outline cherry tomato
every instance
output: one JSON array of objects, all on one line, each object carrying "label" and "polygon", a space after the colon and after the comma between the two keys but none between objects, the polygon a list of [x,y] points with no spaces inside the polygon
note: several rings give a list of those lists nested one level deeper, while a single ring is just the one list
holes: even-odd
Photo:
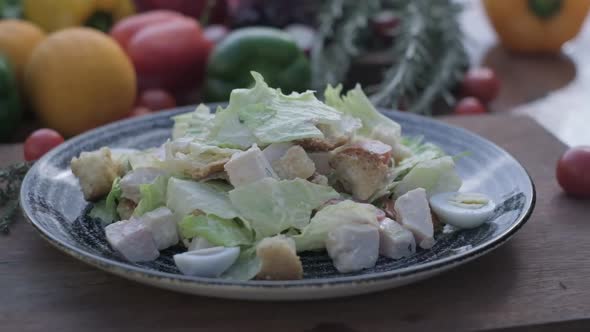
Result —
[{"label": "cherry tomato", "polygon": [[485,108],[479,100],[473,97],[465,97],[458,102],[454,110],[454,114],[461,115],[473,115],[482,114],[486,112]]},{"label": "cherry tomato", "polygon": [[142,106],[137,106],[133,108],[133,109],[129,114],[128,116],[129,118],[134,117],[146,115],[153,113],[154,112],[150,109],[146,107]]},{"label": "cherry tomato", "polygon": [[590,146],[579,146],[570,149],[563,154],[557,164],[556,174],[558,182],[565,192],[575,196],[586,197],[590,197]]},{"label": "cherry tomato", "polygon": [[150,89],[142,92],[138,99],[137,106],[142,106],[151,110],[156,111],[176,107],[176,102],[174,97],[167,92],[163,90],[157,89]]},{"label": "cherry tomato", "polygon": [[64,142],[64,138],[56,131],[51,129],[44,128],[35,131],[27,138],[24,144],[24,157],[26,161],[31,161],[36,160],[40,158],[50,150]]},{"label": "cherry tomato", "polygon": [[462,84],[461,91],[462,95],[465,96],[475,97],[485,104],[489,103],[498,95],[500,88],[500,82],[495,73],[492,69],[485,67],[473,68],[466,73]]}]

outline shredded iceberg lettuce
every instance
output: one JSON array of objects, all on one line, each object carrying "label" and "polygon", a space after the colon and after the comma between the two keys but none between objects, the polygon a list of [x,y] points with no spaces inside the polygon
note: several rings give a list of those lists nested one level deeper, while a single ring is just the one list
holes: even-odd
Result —
[{"label": "shredded iceberg lettuce", "polygon": [[302,229],[309,223],[312,211],[327,201],[338,198],[340,195],[331,187],[314,184],[308,181],[300,179],[280,181],[272,178],[265,178],[256,182],[239,187],[229,192],[229,197],[233,206],[239,211],[241,216],[250,222],[251,227],[255,230],[257,239],[275,235],[292,227]]},{"label": "shredded iceberg lettuce", "polygon": [[452,157],[446,156],[435,159],[420,161],[408,172],[394,188],[394,195],[398,197],[416,188],[424,188],[429,197],[435,194],[443,192],[451,192],[458,191],[462,185],[462,181],[455,169],[455,165]]},{"label": "shredded iceberg lettuce", "polygon": [[89,214],[93,218],[97,218],[101,220],[105,224],[109,224],[119,219],[119,216],[117,210],[117,206],[120,200],[122,195],[122,191],[120,186],[120,182],[121,178],[117,177],[113,182],[111,190],[105,199],[100,201],[96,203],[92,209]]},{"label": "shredded iceberg lettuce", "polygon": [[196,211],[200,211],[206,214],[212,214],[225,219],[232,219],[240,216],[229,200],[227,192],[218,190],[218,186],[212,186],[205,183],[191,181],[174,178],[169,179],[167,189],[167,197],[166,206],[180,216],[186,216]]},{"label": "shredded iceberg lettuce", "polygon": [[226,271],[221,275],[221,279],[244,281],[252,279],[260,272],[262,265],[260,258],[256,254],[256,247],[252,246],[251,248],[245,249],[241,251],[239,256],[236,262]]},{"label": "shredded iceberg lettuce", "polygon": [[173,117],[174,125],[171,138],[176,139],[184,137],[190,137],[196,139],[205,139],[208,135],[214,116],[211,112],[209,107],[201,103],[193,112],[183,114]]},{"label": "shredded iceberg lettuce", "polygon": [[190,239],[198,236],[204,238],[209,242],[215,245],[228,247],[252,245],[254,237],[251,230],[242,223],[235,220],[224,219],[211,214],[207,215],[203,214],[201,215],[190,215],[184,218],[179,224],[179,229],[181,237],[185,239]]},{"label": "shredded iceberg lettuce", "polygon": [[137,206],[134,211],[133,216],[141,216],[146,213],[154,210],[158,208],[166,205],[166,191],[169,178],[168,176],[158,176],[154,182],[149,184],[143,184],[139,186],[140,194],[140,200]]},{"label": "shredded iceberg lettuce", "polygon": [[278,89],[273,89],[268,86],[260,74],[252,72],[255,82],[254,88],[248,89],[237,89],[232,92],[228,106],[224,109],[218,109],[208,139],[220,146],[237,147],[244,149],[256,144],[263,146],[273,143],[290,141],[307,138],[324,138],[323,134],[316,126],[320,124],[333,124],[341,121],[342,117],[339,111],[323,103],[317,99],[312,91],[301,93],[284,94]]},{"label": "shredded iceberg lettuce", "polygon": [[328,233],[335,227],[341,224],[354,222],[363,223],[369,223],[377,225],[377,209],[374,205],[359,203],[350,200],[346,200],[335,204],[329,205],[318,211],[311,221],[308,226],[304,228],[301,234],[293,236],[296,246],[298,252],[310,250],[316,250],[325,248],[325,240]]}]

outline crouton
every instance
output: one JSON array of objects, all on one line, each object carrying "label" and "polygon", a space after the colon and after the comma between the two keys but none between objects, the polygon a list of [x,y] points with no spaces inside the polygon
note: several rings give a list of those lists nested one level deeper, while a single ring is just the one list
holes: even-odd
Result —
[{"label": "crouton", "polygon": [[300,259],[296,253],[295,244],[293,240],[282,235],[278,235],[270,238],[265,238],[257,245],[256,252],[262,263],[261,269],[257,276],[258,279],[275,280],[291,280],[302,279],[303,275],[303,269]]},{"label": "crouton", "polygon": [[289,179],[289,180],[297,178],[306,179],[312,176],[315,172],[315,164],[308,156],[305,151],[301,146],[294,146],[289,148],[284,155],[271,165],[281,179]]},{"label": "crouton", "polygon": [[384,185],[388,173],[390,169],[391,153],[391,147],[378,141],[371,141],[369,140],[356,143],[342,147],[334,151],[334,155],[330,161],[330,165],[334,170],[335,177],[342,185],[346,191],[352,194],[355,199],[360,200],[366,200]]},{"label": "crouton", "polygon": [[349,142],[351,137],[344,134],[339,133],[335,132],[325,125],[320,124],[318,127],[324,134],[324,138],[308,138],[294,141],[294,143],[303,147],[307,151],[330,151],[345,144]]},{"label": "crouton", "polygon": [[111,156],[111,152],[109,148],[104,147],[99,150],[90,152],[82,152],[79,157],[74,157],[71,162],[71,168],[72,172],[78,179],[84,195],[85,199],[89,201],[95,201],[107,195],[110,191],[114,180],[119,174],[119,167],[113,160]]}]

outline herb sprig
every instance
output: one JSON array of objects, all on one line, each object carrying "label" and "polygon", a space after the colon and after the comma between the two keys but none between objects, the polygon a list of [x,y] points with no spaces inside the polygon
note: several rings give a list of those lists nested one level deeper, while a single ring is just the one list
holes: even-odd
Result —
[{"label": "herb sprig", "polygon": [[5,234],[9,233],[9,227],[14,221],[18,210],[20,186],[25,175],[33,164],[29,162],[23,162],[12,165],[0,170],[0,208],[2,212],[0,215],[0,232]]},{"label": "herb sprig", "polygon": [[402,106],[412,112],[422,114],[431,114],[434,106],[440,100],[451,106],[455,102],[452,91],[468,66],[468,58],[463,45],[463,35],[457,17],[461,7],[451,0],[375,0],[367,1],[345,0],[327,1],[318,17],[319,29],[311,54],[314,77],[314,88],[319,89],[329,83],[333,84],[343,81],[353,61],[364,54],[370,37],[369,24],[370,18],[381,10],[392,10],[401,20],[393,46],[387,52],[393,61],[391,67],[385,71],[381,83],[373,87],[367,87],[367,91],[376,91],[371,96],[372,102],[378,106],[397,108]]}]

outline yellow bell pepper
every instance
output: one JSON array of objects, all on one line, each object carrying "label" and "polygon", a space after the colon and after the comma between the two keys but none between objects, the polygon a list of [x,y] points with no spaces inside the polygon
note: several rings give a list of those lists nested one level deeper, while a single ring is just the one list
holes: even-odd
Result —
[{"label": "yellow bell pepper", "polygon": [[66,27],[86,25],[96,27],[102,30],[108,30],[112,24],[121,19],[134,13],[135,9],[132,0],[61,0],[57,1],[53,0],[23,0],[23,9],[25,18],[35,23],[48,32],[52,32]]},{"label": "yellow bell pepper", "polygon": [[501,44],[506,48],[512,51],[531,53],[551,53],[558,52],[563,44],[577,35],[581,28],[590,7],[590,0],[484,0],[484,5],[488,16],[499,37]]}]

